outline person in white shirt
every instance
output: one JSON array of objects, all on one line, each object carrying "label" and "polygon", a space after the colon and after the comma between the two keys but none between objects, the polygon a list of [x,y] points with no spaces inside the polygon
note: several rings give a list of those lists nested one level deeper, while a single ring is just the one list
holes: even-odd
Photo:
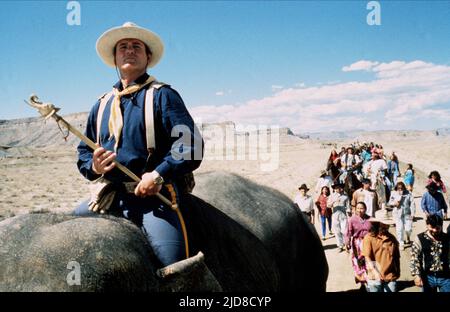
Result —
[{"label": "person in white shirt", "polygon": [[341,158],[341,162],[343,167],[347,170],[354,168],[359,165],[362,161],[360,157],[356,154],[355,153],[353,148],[352,147],[348,147],[347,150],[346,154],[342,155]]},{"label": "person in white shirt", "polygon": [[377,180],[378,177],[382,175],[381,173],[386,171],[387,169],[387,164],[385,160],[381,158],[378,152],[373,152],[372,155],[372,160],[368,163],[367,172],[369,178],[370,178],[372,185],[371,184],[372,189],[375,189]]},{"label": "person in white shirt", "polygon": [[359,156],[355,154],[353,147],[349,147],[344,155],[341,156],[341,171],[342,173],[339,178],[341,183],[344,183],[345,179],[349,171],[355,171],[355,175],[357,170],[359,172],[362,164],[362,160]]},{"label": "person in white shirt", "polygon": [[351,212],[350,203],[348,196],[344,192],[344,184],[339,183],[332,186],[335,191],[328,199],[327,206],[332,209],[332,222],[337,242],[338,251],[340,252],[344,251],[345,246],[344,241],[344,236],[346,232],[347,228],[347,215],[351,216]]},{"label": "person in white shirt", "polygon": [[305,216],[308,221],[312,224],[314,224],[314,202],[313,198],[309,195],[306,194],[309,190],[306,184],[302,184],[298,189],[300,193],[295,196],[294,202]]},{"label": "person in white shirt", "polygon": [[320,193],[323,187],[326,186],[329,188],[331,188],[332,184],[332,180],[331,176],[328,175],[326,170],[322,170],[319,177],[316,185],[315,190],[316,193]]}]

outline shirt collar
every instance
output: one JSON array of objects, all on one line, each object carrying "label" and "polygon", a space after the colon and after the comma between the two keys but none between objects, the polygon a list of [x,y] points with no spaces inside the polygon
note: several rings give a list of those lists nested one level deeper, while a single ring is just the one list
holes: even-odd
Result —
[{"label": "shirt collar", "polygon": [[365,221],[369,219],[370,217],[366,214],[365,213],[362,217],[358,215],[356,215],[359,219],[360,220]]},{"label": "shirt collar", "polygon": [[382,234],[380,233],[376,236],[371,235],[373,236],[371,237],[374,237],[382,241],[383,242],[389,241],[391,240],[391,236],[388,234]]},{"label": "shirt collar", "polygon": [[430,232],[431,231],[427,230],[426,233],[429,239],[433,241],[440,242],[441,242],[443,237],[442,233],[444,232],[441,232],[438,238],[433,237]]},{"label": "shirt collar", "polygon": [[[150,76],[146,73],[145,73],[139,77],[133,82],[130,84],[128,85],[130,86],[136,84],[141,84],[145,82],[148,78]],[[114,83],[113,88],[118,89],[116,90],[122,91],[123,89],[121,81],[119,80],[115,85]]]}]

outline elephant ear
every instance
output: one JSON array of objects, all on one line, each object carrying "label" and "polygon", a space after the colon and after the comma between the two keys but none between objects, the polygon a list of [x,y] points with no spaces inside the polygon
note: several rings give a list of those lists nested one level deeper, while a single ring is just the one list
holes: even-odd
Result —
[{"label": "elephant ear", "polygon": [[170,292],[217,292],[222,291],[222,288],[215,277],[204,262],[204,255],[200,251],[197,255],[181,261],[172,264],[161,269],[157,270],[157,275],[160,280],[160,290]]}]

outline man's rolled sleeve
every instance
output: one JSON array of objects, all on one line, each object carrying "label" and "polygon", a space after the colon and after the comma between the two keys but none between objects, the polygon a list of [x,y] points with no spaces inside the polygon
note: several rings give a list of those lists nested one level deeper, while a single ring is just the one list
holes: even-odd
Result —
[{"label": "man's rolled sleeve", "polygon": [[166,161],[163,161],[162,163],[155,168],[155,172],[156,171],[165,179],[167,179],[170,175],[171,169],[172,169],[170,164]]}]

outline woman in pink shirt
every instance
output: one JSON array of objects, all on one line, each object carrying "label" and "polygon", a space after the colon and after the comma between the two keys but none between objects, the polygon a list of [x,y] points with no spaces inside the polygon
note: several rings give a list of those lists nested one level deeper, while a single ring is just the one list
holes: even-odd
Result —
[{"label": "woman in pink shirt", "polygon": [[349,251],[350,249],[352,260],[352,266],[354,271],[355,277],[355,282],[365,284],[367,280],[367,270],[364,257],[361,253],[362,249],[362,242],[364,237],[369,231],[371,227],[371,223],[368,221],[370,217],[366,213],[367,208],[365,202],[358,202],[355,209],[355,215],[350,218],[348,222],[347,231],[345,238],[345,243]]}]

